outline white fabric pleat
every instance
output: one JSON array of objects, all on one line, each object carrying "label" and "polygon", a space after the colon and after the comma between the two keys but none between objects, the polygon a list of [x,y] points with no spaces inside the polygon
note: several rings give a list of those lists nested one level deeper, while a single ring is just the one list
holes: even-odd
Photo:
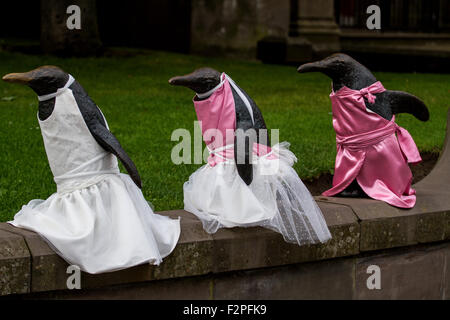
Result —
[{"label": "white fabric pleat", "polygon": [[66,193],[55,193],[46,200],[34,200],[23,206],[10,223],[15,226],[28,229],[36,232],[41,235],[58,254],[70,264],[79,266],[81,270],[93,274],[114,271],[134,266],[143,263],[160,264],[163,258],[170,254],[176,246],[180,233],[180,221],[153,213],[141,192],[128,175],[122,174],[111,174],[100,177],[100,181],[87,187],[83,187]]}]

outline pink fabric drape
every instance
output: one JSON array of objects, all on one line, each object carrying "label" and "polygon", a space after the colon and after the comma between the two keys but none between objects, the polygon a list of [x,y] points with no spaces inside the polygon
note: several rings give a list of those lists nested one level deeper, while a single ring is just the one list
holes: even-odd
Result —
[{"label": "pink fabric drape", "polygon": [[375,93],[386,91],[379,81],[368,87],[360,90],[355,90],[345,87],[330,94],[333,114],[333,126],[336,132],[337,153],[335,165],[335,173],[333,179],[333,187],[322,194],[326,196],[332,196],[341,192],[355,179],[364,191],[372,198],[384,201],[394,206],[405,208],[412,208],[416,202],[415,191],[411,188],[412,176],[408,163],[417,163],[421,161],[419,152],[411,136],[407,130],[398,126],[395,122],[395,115],[390,121],[366,109],[364,97],[372,104],[376,98]]},{"label": "pink fabric drape", "polygon": [[[193,101],[198,120],[201,121],[203,138],[210,152],[208,159],[208,164],[213,167],[218,163],[228,160],[234,160],[234,134],[236,127],[236,123],[235,104],[233,94],[228,80],[224,72],[221,76],[223,84],[206,99],[200,101],[194,97]],[[258,144],[253,144],[253,155],[262,156],[271,152],[271,148],[267,146]],[[271,155],[267,158],[277,158]]]}]

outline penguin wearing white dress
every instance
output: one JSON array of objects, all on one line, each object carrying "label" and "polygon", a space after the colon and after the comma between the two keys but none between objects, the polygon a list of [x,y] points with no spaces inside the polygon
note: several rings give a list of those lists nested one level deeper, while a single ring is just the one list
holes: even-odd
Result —
[{"label": "penguin wearing white dress", "polygon": [[[17,227],[28,229],[36,232],[64,259],[70,264],[78,266],[81,270],[93,274],[114,271],[145,263],[160,265],[163,258],[170,254],[176,246],[180,233],[180,222],[154,213],[141,192],[141,180],[135,165],[111,132],[101,111],[74,78],[56,66],[44,66],[28,72],[9,74],[3,77],[4,81],[27,85],[37,93],[39,101],[38,119],[47,155],[58,191],[45,200],[36,199],[31,201],[20,210],[9,223]],[[121,160],[129,175],[120,173],[117,158]]]}]

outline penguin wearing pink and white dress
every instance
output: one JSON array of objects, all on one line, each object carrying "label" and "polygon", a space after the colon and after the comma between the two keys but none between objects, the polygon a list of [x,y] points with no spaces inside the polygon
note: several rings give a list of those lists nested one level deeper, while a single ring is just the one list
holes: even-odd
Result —
[{"label": "penguin wearing pink and white dress", "polygon": [[168,81],[172,85],[188,87],[195,92],[193,101],[198,120],[201,124],[203,139],[210,154],[206,164],[192,174],[183,187],[185,210],[193,213],[202,221],[204,229],[209,233],[214,233],[220,228],[262,226],[281,233],[285,241],[301,245],[328,241],[331,236],[321,211],[309,192],[291,166],[298,160],[288,148],[290,144],[283,142],[270,146],[267,130],[262,114],[254,101],[227,75],[210,68],[201,68],[187,75],[174,77]]}]

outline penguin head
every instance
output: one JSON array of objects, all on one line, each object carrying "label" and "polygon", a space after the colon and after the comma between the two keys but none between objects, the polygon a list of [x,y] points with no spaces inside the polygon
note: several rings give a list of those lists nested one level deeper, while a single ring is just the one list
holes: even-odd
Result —
[{"label": "penguin head", "polygon": [[337,90],[344,86],[352,89],[359,90],[365,87],[369,86],[377,81],[375,77],[367,68],[351,57],[342,53],[336,53],[319,61],[303,64],[296,70],[300,73],[315,72],[320,72],[331,78],[333,82],[333,88]]},{"label": "penguin head", "polygon": [[173,77],[169,80],[169,84],[179,86],[184,86],[189,88],[197,93],[204,93],[212,89],[216,86],[221,82],[221,74],[217,71],[211,68],[206,67],[198,69],[191,73],[183,76],[177,76]]},{"label": "penguin head", "polygon": [[24,73],[13,73],[5,75],[2,79],[7,82],[23,84],[33,89],[38,96],[54,93],[60,88],[64,87],[69,79],[69,75],[61,69],[55,66],[42,66],[38,68]]}]

